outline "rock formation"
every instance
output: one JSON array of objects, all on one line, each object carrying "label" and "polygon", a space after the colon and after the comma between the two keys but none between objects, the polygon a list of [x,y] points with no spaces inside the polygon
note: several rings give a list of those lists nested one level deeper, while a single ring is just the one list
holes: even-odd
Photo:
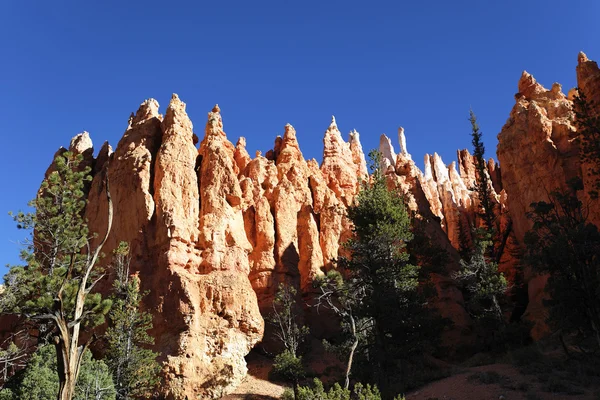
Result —
[{"label": "rock formation", "polygon": [[[108,254],[122,241],[129,242],[132,252],[131,271],[139,275],[143,290],[151,291],[143,304],[153,315],[155,347],[161,354],[165,382],[161,390],[167,398],[176,399],[217,396],[237,385],[246,373],[244,357],[262,337],[264,325],[259,309],[268,312],[279,283],[296,285],[304,296],[310,297],[312,279],[334,267],[343,243],[352,236],[351,225],[345,214],[345,208],[352,204],[363,180],[368,179],[367,167],[358,132],[352,130],[346,143],[333,118],[324,135],[323,161],[304,160],[295,129],[288,124],[265,158],[259,152],[253,160],[248,154],[244,137],[234,146],[226,137],[219,107],[215,106],[208,116],[204,137],[197,150],[193,126],[187,115],[185,104],[174,94],[164,117],[158,113],[158,103],[152,99],[145,101],[130,119],[128,128],[114,151],[106,142],[94,160],[92,142],[87,133],[75,136],[70,150],[84,155],[84,164],[92,169],[94,175],[88,194],[86,214],[92,231],[103,232],[107,223],[105,185],[108,180],[115,208],[113,230],[104,251]],[[403,130],[399,129],[400,153],[396,156],[390,139],[382,135],[383,150],[389,181],[404,192],[413,211],[429,222],[426,234],[454,255],[449,270],[457,269],[456,239],[447,239],[456,235],[460,210],[472,208],[471,194],[453,166],[449,170],[437,155],[432,156],[425,175],[417,168],[407,150]],[[462,295],[448,275],[436,277],[442,313],[456,321],[453,342],[468,328],[469,318],[462,306]],[[110,289],[108,279],[101,288]],[[110,256],[103,263],[110,265]]]},{"label": "rock formation", "polygon": [[[260,310],[267,311],[280,282],[294,285],[309,299],[312,279],[334,267],[343,244],[353,232],[344,210],[351,205],[368,173],[359,133],[353,130],[345,142],[334,118],[325,132],[322,163],[304,159],[295,129],[289,123],[275,140],[273,149],[250,158],[244,137],[234,145],[227,139],[218,105],[210,113],[200,148],[184,103],[174,94],[164,117],[158,113],[159,105],[154,99],[146,100],[130,119],[127,129],[114,151],[106,142],[95,159],[88,133],[75,136],[70,149],[84,156],[84,164],[93,170],[86,213],[92,231],[103,232],[107,224],[105,185],[108,180],[115,208],[113,230],[104,251],[107,255],[122,241],[129,242],[132,252],[131,270],[140,276],[143,290],[151,290],[143,305],[153,316],[156,350],[160,351],[164,378],[163,395],[170,399],[215,397],[237,385],[246,373],[244,357],[263,337],[264,325]],[[486,168],[507,248],[499,266],[509,277],[517,271],[510,255],[531,225],[525,216],[531,202],[547,199],[547,191],[564,186],[569,178],[582,175],[571,102],[557,83],[548,91],[526,72],[520,79],[516,103],[499,137],[498,154],[500,165],[490,159]],[[473,190],[477,175],[473,156],[466,150],[458,151],[458,161],[446,165],[438,154],[425,155],[424,171],[419,170],[408,151],[404,129],[398,128],[398,154],[386,135],[380,137],[381,166],[389,186],[403,193],[407,206],[422,226],[427,239],[447,251],[451,259],[444,272],[433,277],[439,294],[438,309],[455,322],[455,329],[446,333],[446,339],[455,343],[469,333],[470,320],[462,304],[462,294],[450,274],[458,268],[458,250],[471,244],[471,227],[480,225],[477,197]],[[526,316],[537,323],[534,333],[543,334],[543,310],[541,303],[545,278],[527,274],[529,301]],[[577,71],[580,89],[600,104],[600,74],[597,65],[581,54]]]},{"label": "rock formation", "polygon": [[[512,220],[516,243],[522,244],[525,233],[533,226],[526,216],[532,202],[548,201],[548,194],[555,189],[567,189],[567,182],[573,178],[583,178],[585,188],[590,185],[586,166],[580,164],[578,135],[575,124],[572,99],[577,93],[572,89],[567,97],[562,91],[561,85],[555,82],[549,91],[538,83],[530,73],[523,72],[518,84],[518,92],[515,96],[516,102],[505,125],[498,136],[498,147],[497,152],[502,171],[501,177],[502,185],[508,194],[506,202]],[[548,332],[545,323],[546,311],[541,302],[546,296],[544,290],[547,276],[536,276],[526,269],[524,278],[528,292],[528,303],[524,316],[535,323],[533,330],[534,337],[540,337]],[[600,72],[596,63],[588,60],[584,53],[580,53],[578,58],[577,77],[579,87],[590,100],[600,103]],[[585,190],[580,193],[581,200],[590,205],[589,221],[600,225],[599,203],[588,198]]]}]

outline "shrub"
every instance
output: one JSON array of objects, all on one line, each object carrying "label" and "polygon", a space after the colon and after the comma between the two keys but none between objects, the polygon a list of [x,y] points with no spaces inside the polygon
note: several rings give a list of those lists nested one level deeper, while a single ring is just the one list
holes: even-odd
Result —
[{"label": "shrub", "polygon": [[[353,390],[342,388],[337,382],[327,391],[323,384],[319,379],[315,378],[312,387],[307,386],[298,388],[297,398],[291,389],[287,389],[280,399],[287,400],[373,400],[382,400],[381,394],[377,387],[378,386],[364,385],[360,383],[355,384]],[[398,395],[393,400],[405,400],[404,396]]]},{"label": "shrub", "polygon": [[294,383],[305,377],[305,372],[302,363],[302,357],[298,357],[288,350],[285,351],[276,356],[270,374],[270,378],[276,380],[281,380]]},{"label": "shrub", "polygon": [[[57,398],[59,387],[59,382],[56,365],[57,361],[55,347],[51,345],[46,345],[38,349],[32,356],[23,372],[16,375],[7,383],[13,390],[7,389],[0,391],[0,400],[28,399],[45,400],[53,400]],[[93,360],[90,351],[86,351],[83,356],[81,369],[76,385],[74,400],[86,400],[92,398],[100,400],[115,400],[115,392],[111,374],[105,363],[100,360]]]}]

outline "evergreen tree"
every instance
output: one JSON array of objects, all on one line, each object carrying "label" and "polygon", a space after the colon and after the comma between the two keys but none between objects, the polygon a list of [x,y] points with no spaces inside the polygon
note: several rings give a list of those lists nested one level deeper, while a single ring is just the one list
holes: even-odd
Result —
[{"label": "evergreen tree", "polygon": [[[487,170],[487,164],[484,157],[485,153],[485,147],[482,139],[482,135],[474,112],[470,109],[470,116],[469,120],[472,127],[472,134],[473,155],[475,159],[476,177],[477,180],[474,189],[476,192],[480,207],[480,215],[487,231],[490,235],[494,235],[495,225],[495,204],[492,197],[492,191],[491,184]],[[493,246],[491,250],[493,253]]]},{"label": "evergreen tree", "polygon": [[589,196],[597,199],[600,189],[600,106],[587,99],[583,92],[579,90],[579,95],[574,98],[575,123],[578,131],[580,143],[580,155],[581,161],[590,167],[588,172],[594,177],[593,183],[591,188],[587,188]]},{"label": "evergreen tree", "polygon": [[156,360],[158,354],[144,347],[154,344],[153,338],[147,334],[152,327],[152,318],[150,314],[139,310],[143,296],[139,288],[140,283],[137,277],[130,277],[129,266],[129,247],[123,241],[115,251],[115,261],[114,265],[117,276],[114,283],[114,292],[113,305],[109,314],[109,327],[106,332],[108,347],[106,357],[106,361],[113,375],[118,400],[130,400],[142,396],[149,397],[149,393],[158,383],[158,378],[160,367]]},{"label": "evergreen tree", "polygon": [[18,370],[25,366],[28,355],[28,349],[26,345],[20,347],[15,344],[15,338],[18,334],[13,334],[3,345],[0,351],[0,383],[1,383],[0,387]]},{"label": "evergreen tree", "polygon": [[309,334],[309,328],[299,323],[296,308],[296,298],[297,292],[295,288],[288,285],[280,284],[277,291],[272,305],[273,309],[272,313],[268,316],[267,321],[275,327],[273,335],[284,347],[284,351],[276,356],[274,362],[271,372],[271,376],[275,379],[282,379],[293,383],[294,392],[296,396],[300,380],[306,376],[302,362],[302,358],[298,353],[299,348]]},{"label": "evergreen tree", "polygon": [[570,190],[565,191],[555,190],[550,195],[550,201],[533,203],[532,210],[528,215],[533,223],[533,228],[526,234],[525,241],[527,248],[526,260],[535,272],[549,275],[545,290],[549,293],[549,299],[544,302],[549,311],[548,323],[553,328],[567,334],[572,333],[577,335],[583,344],[591,337],[593,347],[600,351],[600,233],[597,227],[587,220],[587,209],[577,197],[577,192],[584,189],[580,178],[570,182]]},{"label": "evergreen tree", "polygon": [[345,280],[340,272],[335,270],[330,270],[324,277],[318,277],[313,284],[322,291],[317,297],[316,307],[324,306],[330,309],[341,318],[342,324],[342,333],[343,339],[341,344],[334,345],[327,341],[323,341],[327,350],[336,353],[338,357],[346,362],[344,390],[349,389],[351,372],[356,350],[364,337],[363,333],[366,327],[362,326],[367,320],[358,318],[356,312],[362,300],[362,295],[356,292],[350,280]]},{"label": "evergreen tree", "polygon": [[[297,400],[382,400],[382,395],[376,386],[367,385],[363,385],[360,383],[356,383],[352,391],[347,388],[342,388],[339,384],[335,383],[327,392],[322,382],[316,378],[313,381],[313,387],[305,386],[299,388],[298,393]],[[283,394],[282,399],[286,400],[290,399],[290,400],[295,398],[288,390]],[[405,400],[404,396],[399,395],[393,398],[395,400]]]},{"label": "evergreen tree", "polygon": [[[18,374],[12,377],[6,388],[0,391],[0,399],[5,400],[30,399],[43,400],[55,400],[59,392],[59,379],[57,373],[57,360],[55,346],[46,345],[39,348],[32,356],[26,368]],[[110,371],[103,361],[93,359],[90,351],[86,350],[82,357],[82,363],[79,376],[74,393],[73,400],[115,400],[115,392]]]},{"label": "evergreen tree", "polygon": [[348,271],[347,290],[351,292],[355,307],[352,312],[360,323],[362,340],[358,348],[363,364],[369,366],[363,370],[363,377],[368,381],[377,382],[384,392],[389,392],[392,384],[390,377],[392,371],[402,373],[403,361],[421,355],[425,348],[439,334],[440,328],[425,295],[419,288],[420,268],[410,262],[407,245],[413,238],[410,218],[402,198],[397,192],[388,190],[384,177],[375,166],[379,165],[379,154],[371,151],[373,176],[371,183],[364,186],[358,195],[355,204],[348,208],[348,217],[352,221],[354,237],[345,245],[351,255],[347,258],[341,257],[338,261],[339,266]]},{"label": "evergreen tree", "polygon": [[301,325],[298,321],[298,315],[296,309],[296,298],[297,292],[295,288],[288,285],[280,284],[277,291],[272,305],[273,309],[272,313],[268,316],[267,321],[272,324],[275,328],[273,335],[280,343],[284,345],[285,349],[295,356],[298,356],[298,349],[309,333],[308,327]]},{"label": "evergreen tree", "polygon": [[92,237],[83,216],[86,204],[84,186],[91,179],[89,175],[90,169],[79,167],[83,156],[65,152],[55,158],[54,169],[43,182],[38,197],[29,204],[35,209],[34,213],[19,213],[13,217],[20,228],[33,230],[32,239],[21,255],[27,266],[12,267],[5,278],[5,290],[0,297],[0,312],[18,314],[48,326],[58,354],[57,370],[59,378],[58,400],[72,400],[75,393],[75,384],[79,375],[82,360],[90,341],[80,343],[80,333],[83,328],[89,329],[103,322],[112,302],[91,291],[103,275],[98,269],[97,262],[112,225],[112,204],[106,178],[105,187],[108,199],[108,224],[104,237],[96,247],[92,246]]},{"label": "evergreen tree", "polygon": [[494,348],[504,343],[505,322],[501,304],[508,289],[508,283],[505,277],[498,269],[498,264],[487,257],[487,250],[492,244],[488,234],[480,231],[476,232],[474,248],[468,260],[460,259],[461,269],[453,275],[455,279],[461,282],[467,293],[467,309],[476,322],[476,329],[482,343],[488,347]]}]

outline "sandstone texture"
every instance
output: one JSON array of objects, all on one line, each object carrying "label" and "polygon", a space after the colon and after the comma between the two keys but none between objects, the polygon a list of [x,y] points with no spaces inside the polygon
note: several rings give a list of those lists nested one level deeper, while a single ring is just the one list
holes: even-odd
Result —
[{"label": "sandstone texture", "polygon": [[[132,251],[131,272],[140,276],[143,290],[150,290],[143,307],[153,314],[155,349],[160,352],[165,382],[162,395],[169,399],[216,398],[232,390],[246,375],[245,355],[264,338],[264,320],[279,284],[295,285],[305,302],[311,302],[313,278],[336,267],[335,260],[343,251],[343,243],[352,236],[352,227],[345,213],[369,175],[359,133],[352,130],[345,140],[334,118],[325,130],[322,162],[304,159],[301,149],[301,135],[288,123],[267,152],[249,156],[243,136],[234,145],[226,135],[219,106],[210,111],[201,142],[195,134],[184,103],[174,94],[163,117],[155,100],[147,99],[131,117],[124,135],[114,150],[106,142],[94,159],[92,143],[87,132],[74,137],[69,149],[84,156],[84,166],[90,167],[94,177],[88,189],[87,217],[92,231],[102,235],[107,225],[106,185],[108,181],[115,208],[113,230],[104,249],[107,255],[122,241],[129,242]],[[519,272],[514,257],[530,224],[525,215],[531,202],[545,200],[550,190],[565,186],[570,177],[585,176],[585,167],[580,164],[572,101],[557,83],[548,91],[526,72],[519,81],[516,103],[498,138],[498,164],[492,158],[486,164],[504,248],[499,266],[513,282]],[[418,168],[408,150],[405,129],[399,127],[397,143],[384,134],[380,136],[380,165],[389,187],[400,191],[427,240],[448,252],[450,260],[433,278],[439,296],[437,308],[455,324],[443,335],[448,344],[464,343],[470,336],[471,319],[464,308],[461,290],[451,276],[459,267],[459,250],[472,244],[471,229],[482,225],[477,197],[473,190],[477,177],[473,156],[466,150],[457,151],[457,161],[446,164],[437,153],[425,155],[423,172]],[[544,335],[543,291],[546,278],[524,272],[528,302],[525,316],[535,322],[534,335]],[[579,88],[600,104],[600,73],[596,64],[580,53],[577,71]],[[305,309],[306,322],[324,331],[322,326],[333,323]],[[590,214],[595,223],[600,223],[598,214]],[[109,279],[99,287],[108,291]],[[102,261],[109,266],[110,256]]]},{"label": "sandstone texture", "polygon": [[[334,118],[324,133],[322,162],[304,159],[296,130],[288,123],[264,157],[259,151],[253,159],[247,152],[245,139],[240,137],[234,147],[225,134],[220,108],[216,106],[209,112],[203,139],[199,144],[183,102],[174,94],[163,117],[155,100],[146,100],[130,118],[127,129],[114,151],[106,142],[94,159],[92,143],[87,132],[76,136],[71,143],[71,150],[84,156],[84,164],[93,170],[93,179],[89,188],[86,214],[92,231],[103,233],[107,224],[106,185],[108,181],[115,209],[112,232],[104,252],[109,255],[123,240],[130,244],[132,255],[130,269],[140,277],[143,290],[149,291],[143,306],[153,314],[155,349],[160,352],[165,382],[161,390],[165,398],[174,399],[217,397],[232,390],[246,374],[245,355],[264,337],[263,315],[269,312],[274,294],[281,283],[296,286],[306,301],[310,301],[313,279],[331,269],[352,234],[352,228],[345,211],[358,193],[362,182],[369,179],[367,165],[358,132],[352,130],[345,141]],[[440,299],[438,306],[444,315],[453,319],[457,325],[445,337],[455,342],[468,333],[470,320],[462,305],[462,294],[448,274],[458,268],[458,227],[462,218],[474,219],[472,194],[453,165],[445,166],[439,156],[428,156],[425,175],[418,169],[407,150],[404,130],[399,129],[399,154],[395,154],[391,139],[381,136],[382,151],[390,187],[399,188],[406,196],[409,208],[424,221],[428,237],[452,254],[452,262],[446,267],[447,273],[434,276]],[[306,322],[315,326],[315,332],[324,333],[336,324],[306,309]],[[110,283],[108,279],[100,285],[101,290],[109,290]],[[110,256],[102,261],[110,268]]]},{"label": "sandstone texture", "polygon": [[[575,125],[572,98],[578,93],[574,90],[569,91],[568,96],[563,93],[561,85],[555,82],[550,89],[546,89],[530,74],[524,71],[518,83],[518,92],[515,96],[516,102],[507,121],[498,136],[497,154],[502,170],[501,177],[502,185],[507,194],[506,203],[513,225],[515,242],[522,244],[525,233],[533,226],[526,216],[532,202],[548,201],[548,194],[554,190],[567,188],[567,182],[573,178],[583,178],[584,188],[590,188],[590,182],[587,172],[588,166],[580,164],[578,133]],[[536,276],[526,269],[524,277],[529,300],[524,316],[534,322],[533,335],[538,338],[549,332],[545,323],[546,311],[541,301],[548,295],[544,292],[547,276]],[[588,99],[598,103],[600,99],[600,72],[596,63],[589,60],[585,54],[580,53],[578,58],[577,75],[578,86],[586,95]],[[597,225],[600,224],[599,204],[588,197],[585,190],[577,194],[583,202],[589,205],[589,220]]]}]

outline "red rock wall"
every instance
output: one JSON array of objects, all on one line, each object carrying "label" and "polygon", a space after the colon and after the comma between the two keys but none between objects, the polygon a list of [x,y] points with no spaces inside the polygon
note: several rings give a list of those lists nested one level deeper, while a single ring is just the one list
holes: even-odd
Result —
[{"label": "red rock wall", "polygon": [[[84,154],[85,161],[94,171],[86,214],[92,231],[103,233],[107,223],[105,185],[107,175],[115,208],[114,228],[104,252],[108,255],[122,240],[130,243],[132,250],[132,270],[140,276],[144,290],[151,291],[144,305],[154,316],[156,347],[163,355],[165,381],[164,394],[173,399],[213,396],[238,384],[246,373],[244,357],[263,337],[264,323],[259,309],[268,309],[279,282],[297,285],[305,294],[311,292],[310,280],[332,268],[343,243],[352,233],[344,210],[354,200],[363,179],[369,179],[358,132],[352,131],[346,143],[333,119],[324,136],[324,151],[321,166],[314,160],[304,160],[295,129],[288,124],[270,152],[250,158],[242,137],[235,146],[227,139],[218,105],[209,113],[204,137],[197,150],[197,140],[183,102],[174,94],[164,117],[158,113],[158,103],[150,98],[140,106],[114,152],[106,142],[95,160],[88,134],[76,136],[71,145],[72,150]],[[520,80],[516,104],[499,137],[498,155],[502,169],[491,159],[487,166],[503,232],[513,227],[500,268],[510,276],[517,270],[511,254],[531,226],[525,216],[531,202],[547,199],[546,192],[581,174],[571,101],[562,93],[559,84],[547,91],[526,72]],[[413,214],[426,222],[426,234],[452,256],[447,271],[457,270],[462,230],[469,240],[469,226],[479,226],[477,198],[472,190],[476,175],[473,158],[466,150],[458,151],[458,163],[445,164],[437,154],[425,156],[425,171],[419,171],[407,150],[404,129],[398,129],[399,155],[394,152],[391,138],[381,135],[382,165],[390,186],[402,191]],[[435,276],[441,312],[455,321],[455,328],[445,339],[456,342],[469,333],[470,319],[463,307],[462,293],[448,276]],[[597,65],[581,55],[577,71],[580,88],[600,103],[600,80]],[[543,321],[542,299],[544,278],[527,276],[530,303],[526,315],[537,322]],[[541,334],[542,324],[534,331]]]},{"label": "red rock wall", "polygon": [[[570,91],[568,97],[562,92],[561,84],[555,83],[549,91],[541,85],[529,73],[524,72],[518,84],[518,92],[515,96],[516,103],[507,122],[498,136],[497,154],[502,170],[502,184],[507,193],[507,204],[513,223],[516,242],[522,245],[525,233],[533,226],[526,216],[532,202],[548,201],[548,194],[555,189],[566,189],[568,180],[575,177],[582,177],[586,188],[590,186],[586,165],[581,165],[579,158],[579,145],[574,118],[572,98],[577,94],[575,90]],[[529,303],[524,316],[534,322],[533,337],[541,337],[548,332],[544,321],[547,314],[541,302],[548,295],[544,292],[547,276],[535,276],[531,271],[525,270],[525,280],[528,286]],[[588,60],[584,54],[580,52],[577,73],[578,86],[586,93],[588,99],[600,102],[600,72],[596,63]],[[590,205],[590,221],[600,225],[600,208],[597,200],[591,200],[583,190],[581,200]]]}]

